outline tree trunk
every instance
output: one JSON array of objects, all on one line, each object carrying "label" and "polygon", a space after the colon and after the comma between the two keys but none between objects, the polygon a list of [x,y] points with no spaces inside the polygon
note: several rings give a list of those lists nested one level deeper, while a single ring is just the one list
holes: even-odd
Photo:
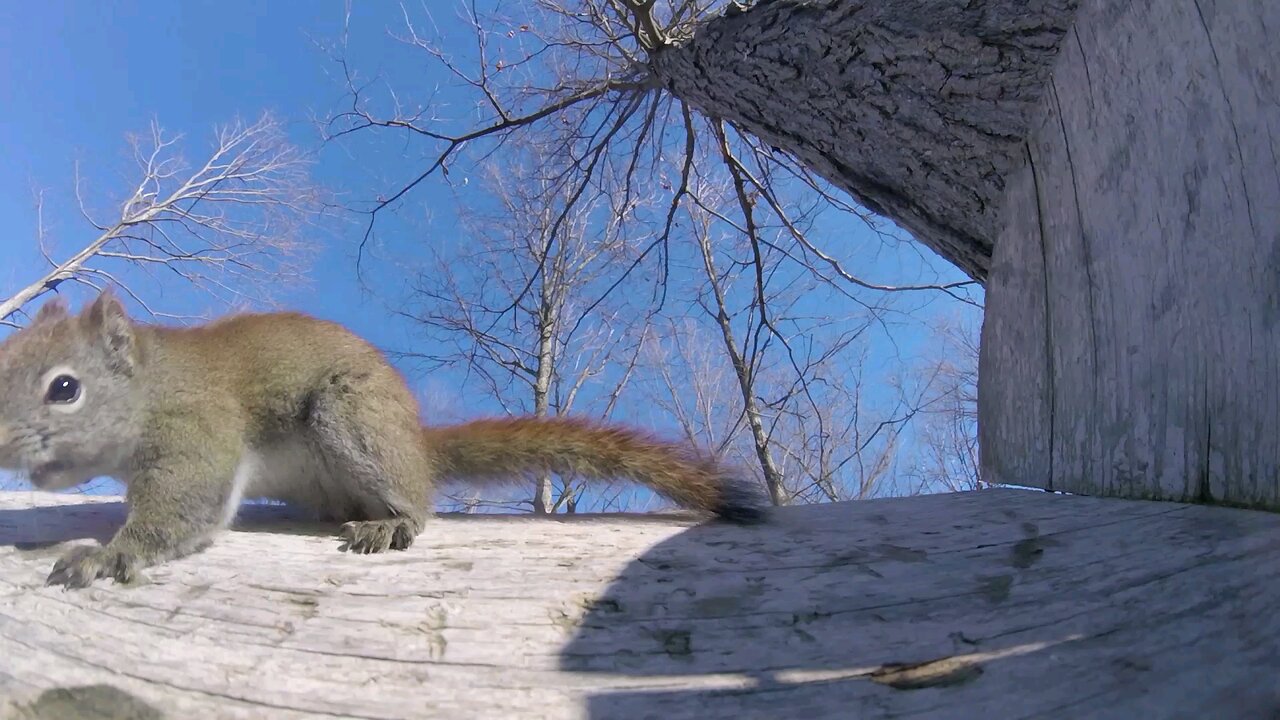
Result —
[{"label": "tree trunk", "polygon": [[726,301],[721,284],[722,280],[715,265],[711,239],[704,233],[698,233],[697,237],[704,262],[704,268],[715,302],[715,317],[721,336],[721,340],[734,371],[743,404],[743,408],[751,433],[753,445],[772,504],[776,506],[784,504],[786,500],[783,474],[773,458],[770,447],[771,442],[764,425],[764,420],[754,383],[755,377],[755,366],[739,349],[734,335]]},{"label": "tree trunk", "polygon": [[[548,281],[543,282],[542,299],[538,320],[539,328],[536,375],[533,388],[535,416],[540,418],[547,417],[549,413],[549,401],[554,364],[554,343],[558,315],[554,301],[547,286]],[[535,480],[535,492],[533,500],[533,514],[543,515],[551,513],[553,505],[553,490],[550,473],[540,471]]]},{"label": "tree trunk", "polygon": [[689,43],[657,53],[652,66],[670,90],[710,115],[727,118],[795,156],[874,210],[885,214],[989,287],[981,353],[980,424],[983,480],[1083,493],[1228,503],[1280,509],[1280,306],[1280,152],[1280,101],[1274,79],[1280,69],[1280,48],[1270,38],[1280,25],[1280,5],[1266,0],[1090,0],[1077,2],[1014,1],[764,0],[709,22]]},{"label": "tree trunk", "polygon": [[1029,111],[1040,103],[1049,69],[1077,2],[1070,0],[915,0],[758,0],[749,11],[728,13],[706,24],[690,42],[654,53],[651,68],[669,90],[704,113],[730,121],[791,154],[875,212],[886,215],[976,279],[986,279],[994,241],[1001,227],[998,216],[1006,172],[1019,161]]}]

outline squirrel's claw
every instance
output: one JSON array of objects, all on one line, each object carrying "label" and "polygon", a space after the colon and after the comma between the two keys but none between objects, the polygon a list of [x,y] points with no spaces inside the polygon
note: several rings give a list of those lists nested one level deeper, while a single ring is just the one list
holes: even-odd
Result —
[{"label": "squirrel's claw", "polygon": [[416,524],[408,518],[394,518],[381,520],[348,522],[343,525],[339,534],[342,544],[339,549],[343,551],[362,554],[379,553],[389,550],[405,550],[412,544],[419,530]]},{"label": "squirrel's claw", "polygon": [[68,588],[86,588],[96,579],[110,577],[121,583],[128,583],[136,579],[141,564],[138,556],[133,553],[105,547],[80,546],[71,549],[57,561],[46,581],[46,586],[62,585]]}]

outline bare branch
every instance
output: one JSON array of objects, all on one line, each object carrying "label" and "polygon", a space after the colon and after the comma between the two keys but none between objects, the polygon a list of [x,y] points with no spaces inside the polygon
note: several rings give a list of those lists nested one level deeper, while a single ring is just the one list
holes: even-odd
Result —
[{"label": "bare branch", "polygon": [[109,225],[97,223],[91,217],[82,195],[82,183],[77,170],[75,190],[83,216],[100,233],[65,260],[54,260],[43,230],[43,199],[38,205],[40,247],[51,267],[41,276],[0,303],[0,319],[10,319],[18,310],[66,280],[84,280],[91,276],[110,279],[147,307],[123,279],[103,265],[114,262],[116,267],[164,266],[180,279],[220,296],[259,299],[263,286],[260,280],[294,275],[304,247],[294,235],[315,207],[317,192],[307,183],[307,157],[285,141],[282,126],[266,115],[253,123],[235,122],[217,130],[215,146],[202,166],[188,170],[174,150],[181,137],[170,137],[155,123],[147,137],[130,139],[141,176]]},{"label": "bare branch", "polygon": [[917,482],[920,491],[955,491],[980,489],[985,485],[979,470],[977,432],[977,387],[978,333],[973,326],[962,319],[942,323],[934,328],[934,354],[919,371],[928,390],[923,422],[917,434],[919,438],[916,458],[906,474]]}]

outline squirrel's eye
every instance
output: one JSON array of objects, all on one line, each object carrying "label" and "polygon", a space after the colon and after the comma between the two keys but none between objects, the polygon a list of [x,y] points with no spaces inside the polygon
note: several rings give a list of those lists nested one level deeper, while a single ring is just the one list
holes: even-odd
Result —
[{"label": "squirrel's eye", "polygon": [[81,396],[81,384],[75,377],[65,374],[60,374],[49,383],[44,402],[51,404],[72,404]]}]

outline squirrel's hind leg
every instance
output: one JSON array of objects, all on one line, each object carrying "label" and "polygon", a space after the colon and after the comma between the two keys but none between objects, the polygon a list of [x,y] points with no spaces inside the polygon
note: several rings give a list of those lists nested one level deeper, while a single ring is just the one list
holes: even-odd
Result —
[{"label": "squirrel's hind leg", "polygon": [[429,513],[431,490],[431,466],[421,442],[420,425],[413,396],[388,367],[386,372],[342,371],[333,373],[324,386],[313,395],[308,421],[334,482],[347,488],[354,516],[342,526],[343,549],[364,554],[407,549],[421,531]]}]

